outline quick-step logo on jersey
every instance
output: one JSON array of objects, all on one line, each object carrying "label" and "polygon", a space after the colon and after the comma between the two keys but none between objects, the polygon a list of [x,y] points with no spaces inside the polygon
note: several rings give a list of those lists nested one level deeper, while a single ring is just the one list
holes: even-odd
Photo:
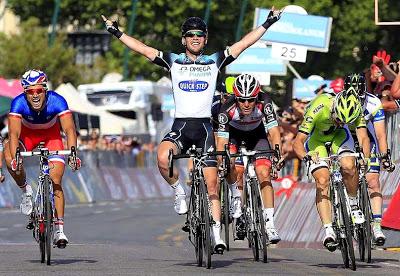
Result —
[{"label": "quick-step logo on jersey", "polygon": [[197,80],[185,80],[187,81],[182,81],[178,83],[179,88],[183,91],[188,92],[201,92],[206,91],[209,85],[208,82]]}]

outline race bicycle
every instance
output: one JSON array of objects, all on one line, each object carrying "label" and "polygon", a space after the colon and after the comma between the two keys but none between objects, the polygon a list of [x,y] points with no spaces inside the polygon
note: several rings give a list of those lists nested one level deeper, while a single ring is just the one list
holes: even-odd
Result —
[{"label": "race bicycle", "polygon": [[348,195],[345,187],[340,169],[340,159],[344,157],[352,157],[361,158],[359,153],[344,153],[340,155],[332,154],[328,157],[320,157],[319,160],[326,161],[329,167],[330,177],[330,200],[332,204],[332,226],[335,232],[337,238],[337,242],[340,249],[344,265],[347,269],[351,266],[352,270],[356,271],[356,266],[353,242],[353,234],[357,228],[361,227],[361,225],[357,225],[353,223],[351,213],[351,208]]},{"label": "race bicycle", "polygon": [[[273,159],[277,161],[278,153],[277,149],[273,150],[254,150],[248,151],[243,144],[240,148],[238,153],[230,154],[230,157],[242,157],[245,170],[244,171],[244,181],[243,196],[244,200],[243,204],[244,216],[246,228],[246,232],[249,245],[252,249],[254,260],[259,262],[260,256],[260,252],[262,252],[263,262],[267,262],[267,248],[270,243],[266,232],[264,216],[263,215],[263,205],[260,189],[260,187],[253,162],[258,154],[268,154],[277,157]],[[276,175],[276,165],[273,161],[271,175]]]},{"label": "race bicycle", "polygon": [[187,152],[187,154],[178,154],[174,155],[172,150],[169,151],[169,176],[173,177],[173,160],[184,158],[191,158],[193,163],[193,168],[191,174],[191,191],[186,221],[186,223],[183,230],[189,232],[189,240],[194,245],[197,264],[199,266],[203,266],[203,258],[207,268],[211,268],[211,255],[215,253],[221,254],[224,253],[220,251],[214,252],[211,245],[211,226],[214,222],[211,215],[210,206],[206,185],[203,173],[203,168],[207,159],[212,156],[227,155],[226,151],[216,152],[203,152],[202,148],[197,148],[193,145]]},{"label": "race bicycle", "polygon": [[55,218],[55,212],[53,188],[52,180],[50,178],[51,163],[47,162],[49,157],[55,155],[69,155],[76,160],[76,151],[75,147],[71,147],[71,150],[64,150],[50,151],[46,148],[43,147],[43,143],[40,143],[36,151],[31,151],[21,152],[19,147],[17,148],[16,155],[16,163],[20,165],[20,158],[25,157],[38,156],[40,161],[39,166],[40,170],[38,178],[38,183],[36,192],[33,203],[33,210],[30,216],[30,220],[27,228],[33,231],[33,237],[38,242],[40,251],[41,263],[46,261],[47,265],[51,265],[51,251],[53,236],[53,230]]}]

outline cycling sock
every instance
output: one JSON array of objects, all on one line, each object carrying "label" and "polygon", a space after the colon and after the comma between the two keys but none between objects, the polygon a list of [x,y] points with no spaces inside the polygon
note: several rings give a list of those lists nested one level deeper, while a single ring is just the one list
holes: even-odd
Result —
[{"label": "cycling sock", "polygon": [[274,228],[274,208],[264,208],[263,211],[264,216],[267,228]]},{"label": "cycling sock", "polygon": [[26,181],[25,181],[23,185],[21,186],[20,186],[17,184],[20,189],[24,192],[26,192],[26,188],[28,185]]},{"label": "cycling sock", "polygon": [[323,226],[325,230],[325,233],[333,233],[333,230],[332,223],[327,223],[329,224],[324,224]]},{"label": "cycling sock", "polygon": [[175,194],[180,195],[184,195],[186,194],[184,189],[180,182],[179,183],[179,179],[176,183],[171,185],[171,187],[175,190]]},{"label": "cycling sock", "polygon": [[215,224],[212,225],[212,231],[215,239],[220,239],[221,224],[220,221],[215,221]]},{"label": "cycling sock", "polygon": [[234,197],[240,197],[241,195],[239,190],[237,186],[237,182],[232,183],[234,184],[229,184],[229,188],[231,192],[231,196]]},{"label": "cycling sock", "polygon": [[350,206],[358,206],[358,202],[357,197],[353,197],[349,196],[349,200]]},{"label": "cycling sock", "polygon": [[56,218],[55,225],[56,226],[56,230],[61,231],[59,232],[63,232],[64,221],[63,217],[58,217],[60,218]]},{"label": "cycling sock", "polygon": [[381,224],[382,219],[382,215],[380,214],[378,215],[373,215],[373,222],[377,224]]}]

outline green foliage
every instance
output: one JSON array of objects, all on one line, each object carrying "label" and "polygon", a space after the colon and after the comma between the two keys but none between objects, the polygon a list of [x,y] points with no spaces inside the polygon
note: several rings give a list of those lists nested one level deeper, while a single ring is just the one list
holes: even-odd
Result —
[{"label": "green foliage", "polygon": [[82,68],[77,68],[74,64],[75,51],[71,48],[65,48],[65,35],[60,35],[56,40],[52,48],[48,47],[48,34],[46,29],[38,26],[38,19],[32,18],[21,24],[20,34],[9,37],[4,36],[0,36],[0,55],[2,58],[2,62],[0,62],[0,75],[6,78],[19,78],[26,70],[34,68],[44,70],[55,87],[62,82],[71,82],[77,85],[81,80],[81,75],[80,71]]}]

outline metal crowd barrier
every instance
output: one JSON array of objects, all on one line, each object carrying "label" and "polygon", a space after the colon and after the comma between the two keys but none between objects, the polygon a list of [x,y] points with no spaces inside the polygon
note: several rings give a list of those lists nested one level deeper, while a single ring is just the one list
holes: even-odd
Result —
[{"label": "metal crowd barrier", "polygon": [[386,112],[386,120],[387,138],[389,146],[391,150],[392,158],[394,160],[398,160],[400,157],[400,111],[395,111],[397,112]]}]

